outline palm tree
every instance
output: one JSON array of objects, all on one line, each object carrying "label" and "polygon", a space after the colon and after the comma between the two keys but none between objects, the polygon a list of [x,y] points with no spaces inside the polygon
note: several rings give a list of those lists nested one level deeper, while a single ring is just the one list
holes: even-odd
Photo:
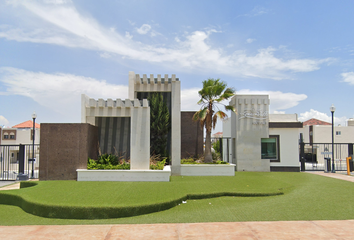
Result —
[{"label": "palm tree", "polygon": [[220,104],[225,106],[225,110],[230,110],[236,112],[233,106],[228,106],[221,103],[223,100],[227,100],[233,96],[234,96],[235,92],[234,88],[226,88],[228,85],[219,79],[214,79],[213,78],[203,81],[203,87],[198,93],[201,98],[197,104],[201,106],[200,110],[195,113],[192,120],[196,121],[200,120],[201,125],[202,129],[205,125],[206,131],[206,136],[204,158],[205,163],[212,162],[211,147],[211,132],[212,128],[215,129],[218,117],[221,119],[226,119],[227,117],[226,113],[220,110],[218,106]]}]

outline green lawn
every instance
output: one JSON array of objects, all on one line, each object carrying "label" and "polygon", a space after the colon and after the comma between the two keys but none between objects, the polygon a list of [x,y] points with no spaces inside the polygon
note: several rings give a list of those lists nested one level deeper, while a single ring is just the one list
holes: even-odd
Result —
[{"label": "green lawn", "polygon": [[[52,181],[38,182],[38,186],[0,192],[0,202],[5,204],[0,204],[0,225],[60,224],[104,224],[127,223],[168,223],[191,222],[238,221],[314,220],[320,220],[353,219],[354,213],[353,201],[354,197],[354,183],[305,173],[261,173],[237,172],[234,177],[171,177],[171,182],[96,182]],[[59,219],[61,213],[65,216],[73,217],[98,218],[110,217],[123,213],[132,217],[82,220],[78,219]],[[46,214],[54,218],[41,217],[27,213],[22,209],[40,215]],[[95,215],[99,212],[104,212],[104,214]],[[5,205],[7,204],[15,204],[19,206]],[[154,213],[143,214],[147,211]],[[212,196],[223,196],[210,198]]]}]

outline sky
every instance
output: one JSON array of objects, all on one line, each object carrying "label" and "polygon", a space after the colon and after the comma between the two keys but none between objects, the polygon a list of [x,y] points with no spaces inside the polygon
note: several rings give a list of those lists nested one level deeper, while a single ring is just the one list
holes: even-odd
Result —
[{"label": "sky", "polygon": [[[270,98],[270,113],[298,114],[299,121],[305,121],[313,117],[331,123],[330,105],[335,105],[335,125],[346,125],[346,120],[354,117],[353,105],[354,91],[354,19],[353,15],[354,1],[313,0],[285,1],[281,0],[243,1],[181,0],[177,1],[155,0],[32,0],[1,0],[0,8],[0,125],[10,127],[30,119],[33,112],[37,114],[36,123],[77,123],[81,121],[81,93],[95,99],[102,98],[123,99],[128,98],[128,74],[130,70],[140,75],[175,74],[181,82],[181,110],[198,110],[198,93],[204,80],[211,78],[220,79],[236,90],[236,94],[268,94]],[[222,130],[220,123],[214,132]]]}]

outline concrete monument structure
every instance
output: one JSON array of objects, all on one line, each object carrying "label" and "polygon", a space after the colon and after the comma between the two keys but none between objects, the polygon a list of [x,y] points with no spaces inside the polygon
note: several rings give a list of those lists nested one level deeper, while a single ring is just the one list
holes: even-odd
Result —
[{"label": "concrete monument structure", "polygon": [[236,152],[235,157],[237,169],[239,171],[269,171],[270,167],[269,161],[263,161],[261,158],[261,143],[260,139],[264,138],[268,138],[269,134],[268,124],[269,120],[269,99],[268,95],[236,95],[231,99],[230,103],[237,111],[237,115],[233,114],[231,119],[232,123],[235,127],[235,131],[232,131],[232,135],[236,140]]},{"label": "concrete monument structure", "polygon": [[129,74],[129,99],[122,100],[102,99],[95,100],[83,94],[82,99],[81,119],[82,123],[89,123],[98,127],[99,143],[100,148],[106,153],[120,154],[130,159],[131,165],[131,170],[149,170],[150,156],[150,107],[147,99],[150,93],[158,92],[162,94],[170,112],[171,120],[171,129],[168,140],[172,165],[171,170],[173,175],[180,175],[181,143],[180,83],[178,78],[173,74],[170,79],[167,74],[162,78],[160,74],[155,78],[152,74],[148,79],[145,73],[141,79],[140,75],[131,71]]},{"label": "concrete monument structure", "polygon": [[[150,110],[147,99],[140,101],[138,99],[130,100],[128,99],[124,100],[118,99],[114,100],[110,99],[105,100],[101,99],[96,100],[88,98],[84,93],[82,96],[82,121],[99,127],[100,147],[111,150],[123,144],[119,140],[126,139],[130,139],[129,143],[131,168],[133,170],[149,170],[150,148]],[[127,127],[119,128],[114,129],[115,123],[120,122],[124,123],[128,118]],[[99,125],[102,121],[108,123],[105,125]],[[116,132],[121,130],[122,134]]]},{"label": "concrete monument structure", "polygon": [[232,113],[230,118],[223,122],[223,159],[228,162],[236,164],[236,171],[300,171],[300,165],[298,155],[298,135],[299,131],[302,127],[302,123],[298,121],[296,114],[269,114],[269,105],[270,103],[268,95],[236,95],[231,99],[230,104],[237,110],[237,114]]},{"label": "concrete monument structure", "polygon": [[174,73],[170,79],[166,73],[163,78],[158,74],[156,78],[151,73],[148,79],[147,74],[143,74],[142,79],[139,74],[136,74],[132,71],[129,72],[129,98],[134,99],[143,99],[148,97],[148,93],[157,92],[163,93],[164,98],[167,98],[167,105],[169,109],[171,118],[171,131],[169,135],[170,137],[169,141],[170,145],[170,152],[172,163],[172,168],[171,170],[173,175],[180,175],[181,143],[181,111],[180,82]]}]

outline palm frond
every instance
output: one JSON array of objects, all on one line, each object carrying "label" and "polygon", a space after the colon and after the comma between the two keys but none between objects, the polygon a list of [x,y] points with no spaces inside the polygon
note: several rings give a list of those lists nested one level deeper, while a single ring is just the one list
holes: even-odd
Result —
[{"label": "palm frond", "polygon": [[232,111],[237,114],[237,111],[233,106],[229,105],[225,105],[225,109],[228,110]]}]

